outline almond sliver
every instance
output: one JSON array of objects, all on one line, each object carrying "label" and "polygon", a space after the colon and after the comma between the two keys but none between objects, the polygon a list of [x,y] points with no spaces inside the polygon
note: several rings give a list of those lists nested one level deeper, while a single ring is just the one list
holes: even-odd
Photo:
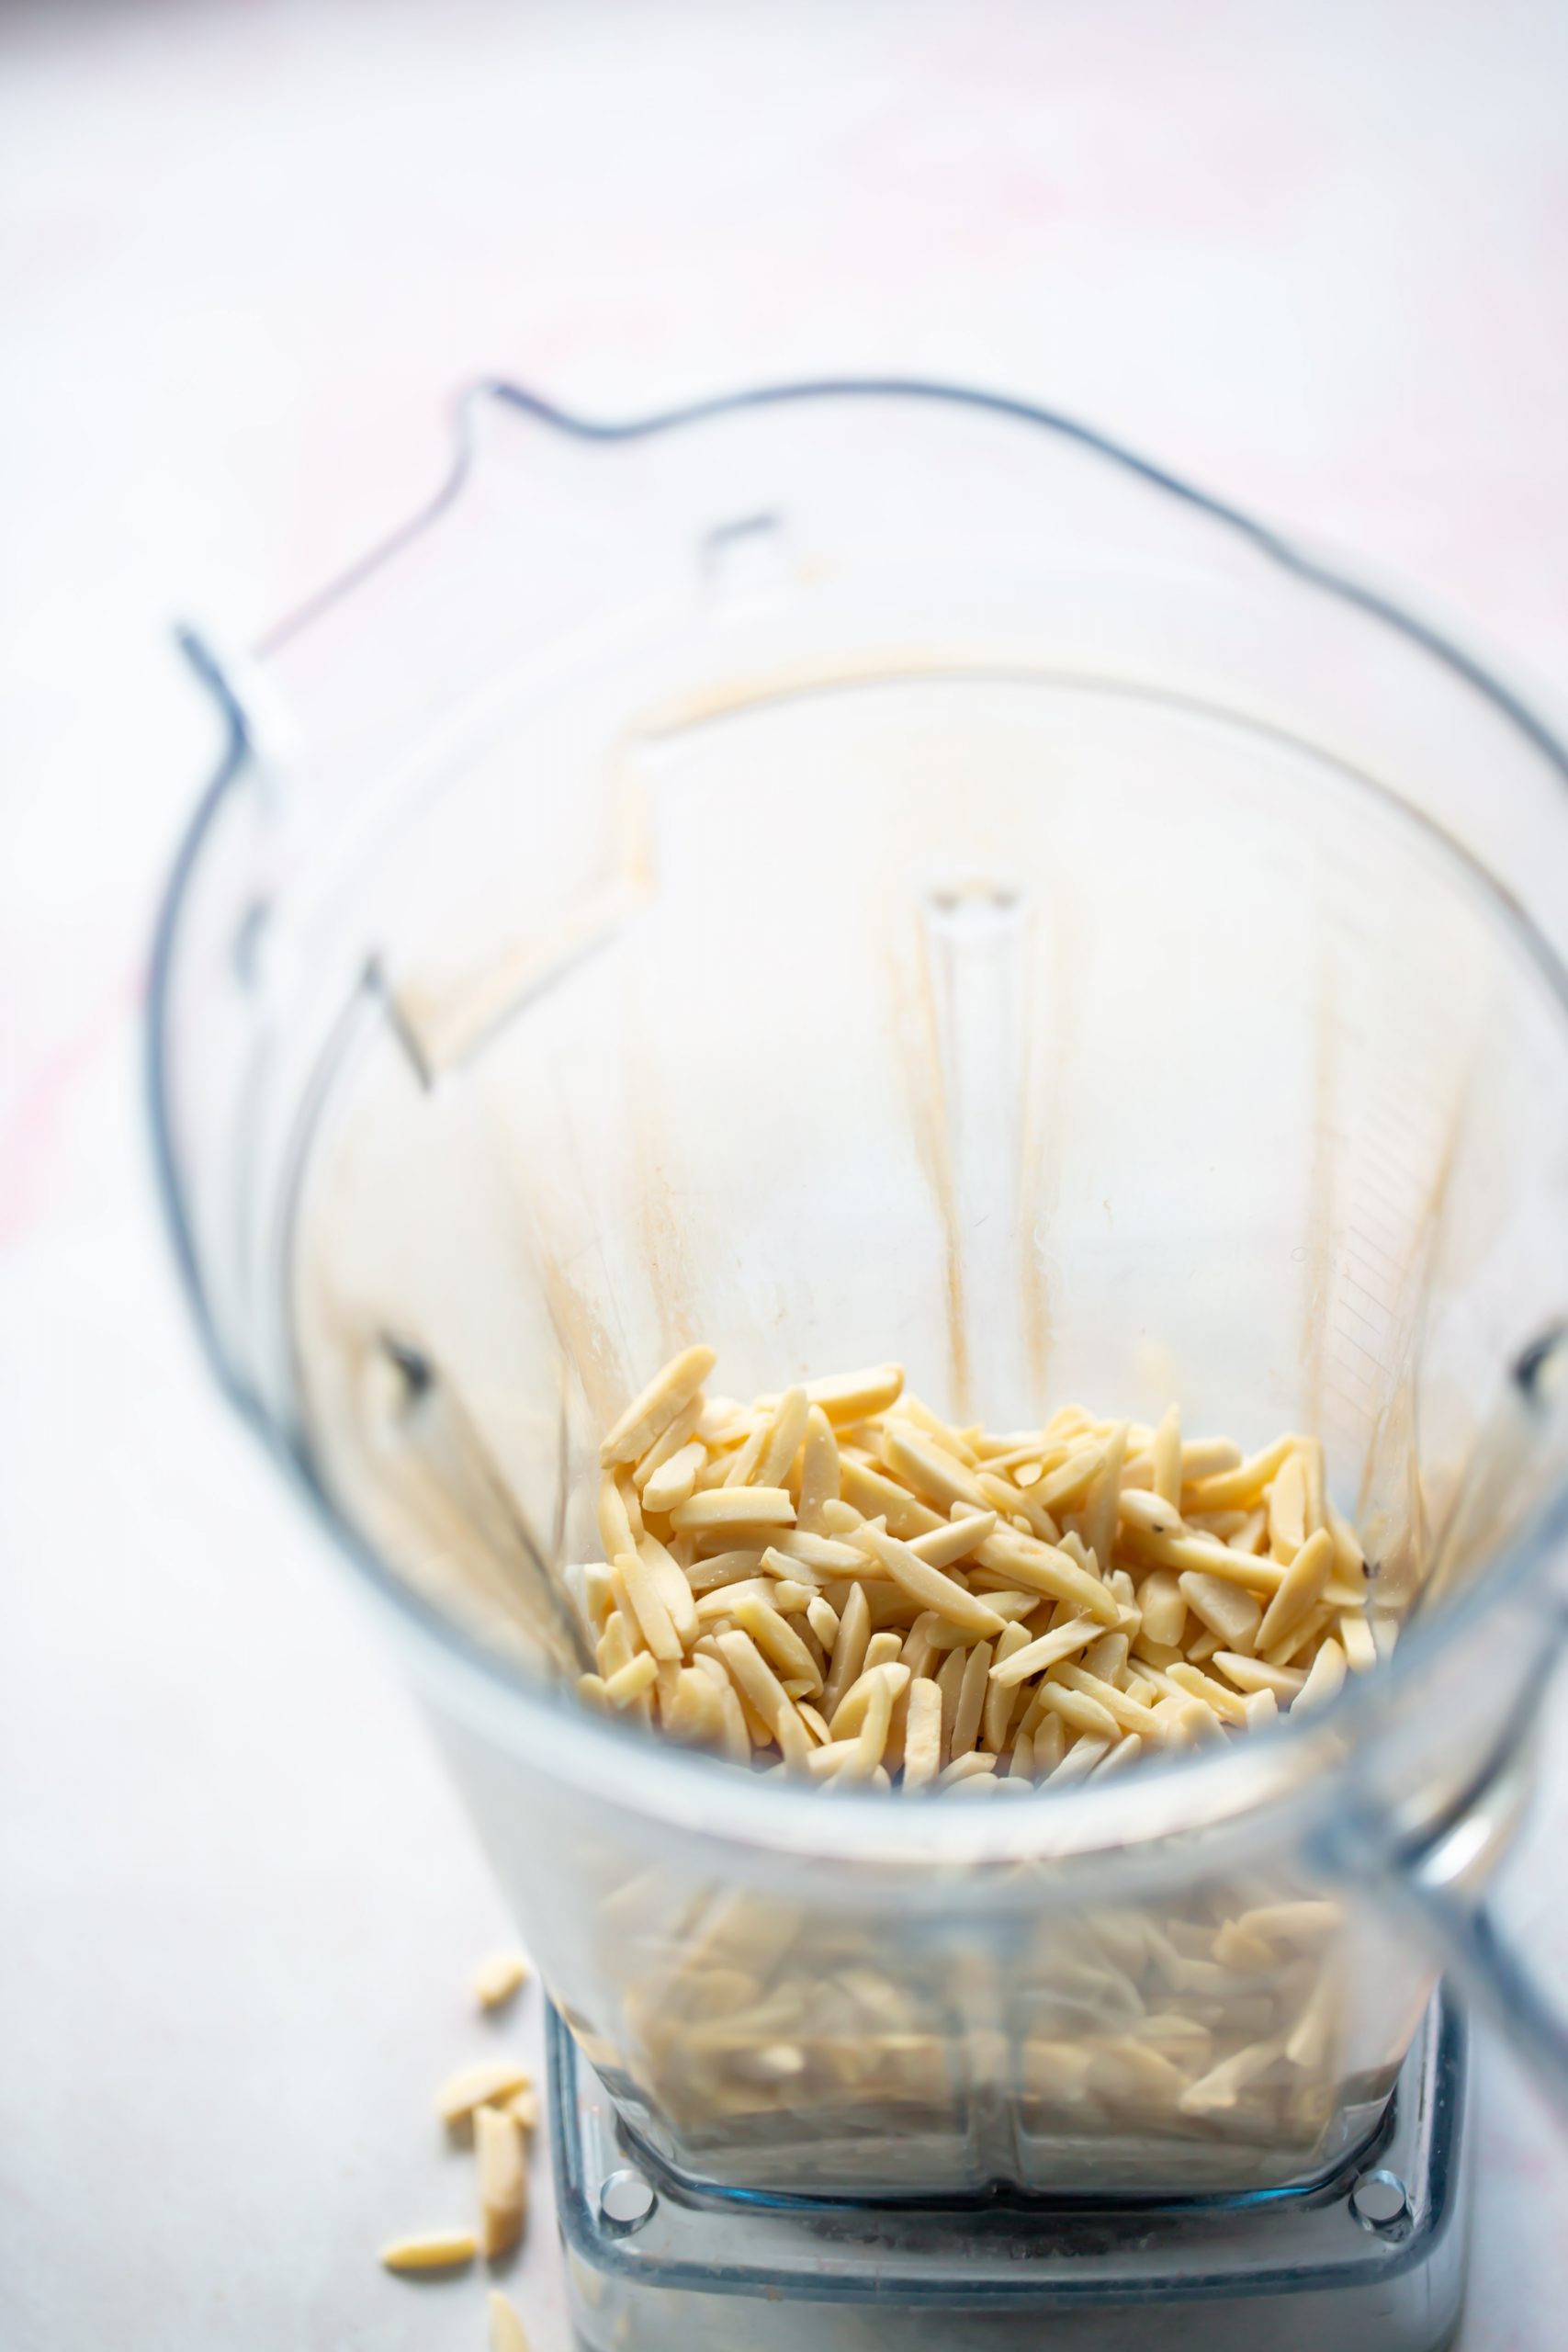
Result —
[{"label": "almond sliver", "polygon": [[607,1464],[637,1461],[679,1411],[697,1394],[717,1358],[712,1349],[695,1345],[682,1351],[671,1360],[626,1408],[601,1443],[601,1460]]},{"label": "almond sliver", "polygon": [[479,2248],[474,2233],[460,2228],[408,2236],[392,2242],[381,2249],[380,2258],[385,2267],[396,2273],[412,2274],[465,2267],[474,2259]]},{"label": "almond sliver", "polygon": [[447,2078],[436,2095],[436,2110],[442,2120],[450,2126],[473,2114],[481,2105],[496,2103],[528,2086],[532,2079],[527,2068],[511,2059],[491,2059],[463,2068]]}]

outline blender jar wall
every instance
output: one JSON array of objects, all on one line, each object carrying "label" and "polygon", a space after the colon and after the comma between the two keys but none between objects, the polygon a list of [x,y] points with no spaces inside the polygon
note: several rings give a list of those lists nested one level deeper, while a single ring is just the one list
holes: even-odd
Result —
[{"label": "blender jar wall", "polygon": [[[272,650],[299,747],[282,762],[240,733],[158,971],[159,1114],[169,1173],[227,1374],[292,1441],[336,1507],[442,1607],[534,1668],[545,1662],[528,1608],[497,1610],[449,1527],[434,1542],[397,1481],[373,1378],[385,1336],[413,1335],[460,1389],[513,1487],[523,1550],[554,1565],[589,1544],[580,1473],[600,1423],[667,1340],[700,1328],[738,1388],[885,1351],[903,1354],[938,1401],[1017,1419],[1077,1383],[1116,1408],[1183,1401],[1249,1438],[1292,1419],[1325,1428],[1338,1498],[1364,1504],[1389,1563],[1419,1567],[1505,1366],[1561,1300],[1562,1048],[1557,1009],[1482,888],[1364,779],[1473,838],[1487,829],[1475,775],[1506,779],[1513,827],[1498,852],[1522,898],[1552,922],[1562,788],[1551,748],[1451,665],[1333,594],[1287,552],[1087,444],[982,405],[859,394],[739,409],[649,435],[597,443],[503,413],[493,459],[440,521]],[[680,2118],[638,2033],[637,1980],[580,1874],[591,1825],[569,1816],[508,1878],[558,1991],[677,2157],[722,2172],[725,2135]],[[972,2178],[978,2112],[1007,2099],[1026,2177],[1055,2177],[1022,2062],[1053,1954],[1006,1990],[1005,2056],[980,2064],[967,1978],[952,1952],[929,1965],[920,2015],[951,2089],[930,2177]],[[1344,2141],[1426,1980],[1417,1962],[1390,1974],[1391,2011],[1347,2020],[1314,2155]],[[1450,1786],[1490,1752],[1497,1683],[1459,1715]],[[984,1905],[973,1927],[981,1975],[1013,1947]],[[510,1781],[519,1831],[543,1800],[530,1771]],[[1288,1891],[1316,1885],[1323,1861],[1291,1856]],[[550,1958],[548,1919],[592,1915]]]}]

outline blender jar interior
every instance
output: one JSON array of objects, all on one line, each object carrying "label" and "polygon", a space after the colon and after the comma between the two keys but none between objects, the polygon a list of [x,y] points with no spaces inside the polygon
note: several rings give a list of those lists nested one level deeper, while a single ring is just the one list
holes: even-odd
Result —
[{"label": "blender jar interior", "polygon": [[[331,680],[335,717],[233,857],[269,878],[249,980],[265,1045],[243,1101],[246,1264],[230,1295],[267,1401],[332,1510],[424,1602],[517,1670],[517,1707],[547,1711],[572,1662],[545,1598],[565,1564],[592,1557],[597,1435],[658,1361],[700,1337],[737,1394],[890,1355],[940,1409],[1022,1427],[1067,1398],[1256,1441],[1294,1425],[1324,1438],[1332,1486],[1393,1600],[1413,1596],[1454,1529],[1454,1589],[1538,1509],[1562,1464],[1550,1448],[1520,1456],[1498,1519],[1468,1529],[1455,1510],[1516,1361],[1568,1292],[1568,1040],[1552,959],[1453,842],[1461,799],[1354,756],[1382,681],[1417,748],[1443,728],[1353,630],[1335,729],[1303,724],[1333,649],[1313,636],[1287,693],[1279,663],[1302,583],[1182,571],[1078,483],[1032,587],[1024,516],[1000,539],[974,526],[1011,477],[990,418],[910,535],[902,506],[870,500],[880,562],[831,561],[800,515],[728,483],[662,602],[622,589],[614,620],[561,628],[553,660],[488,671],[390,749],[378,662],[330,621],[296,649],[304,700]],[[671,2166],[721,2185],[899,2193],[982,2188],[1247,2191],[1319,2177],[1371,2131],[1428,1987],[1429,1972],[1260,1811],[1217,1839],[1173,1834],[1114,1885],[1053,1852],[1052,1792],[1032,1798],[1037,1855],[867,1870],[716,1832],[590,1798],[535,1753],[526,1769],[457,1713],[446,1740],[551,1989],[631,2122]],[[1517,1682],[1500,1663],[1420,1769],[1459,1790],[1505,1736]],[[577,567],[615,554],[575,451],[558,493]],[[412,1350],[461,1416],[411,1418],[387,1368]],[[459,539],[481,639],[496,638],[495,571]],[[615,531],[651,536],[622,474]],[[1316,1907],[1278,1932],[1245,1924],[1303,1900]],[[635,1775],[633,1739],[594,1725]]]}]

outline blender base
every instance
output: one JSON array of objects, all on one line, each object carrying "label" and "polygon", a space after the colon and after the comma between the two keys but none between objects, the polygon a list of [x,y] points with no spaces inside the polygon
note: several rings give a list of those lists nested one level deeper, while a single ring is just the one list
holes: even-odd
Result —
[{"label": "blender base", "polygon": [[549,2021],[552,2139],[572,2319],[582,2352],[870,2352],[896,2343],[902,2352],[1036,2352],[1046,2344],[1077,2352],[1442,2352],[1459,2324],[1469,2213],[1464,2120],[1467,2040],[1461,2012],[1440,1989],[1430,2005],[1373,2143],[1326,2185],[1228,2199],[1075,2201],[992,2198],[919,2206],[693,2193],[625,2132],[608,2095],[553,2010]]}]

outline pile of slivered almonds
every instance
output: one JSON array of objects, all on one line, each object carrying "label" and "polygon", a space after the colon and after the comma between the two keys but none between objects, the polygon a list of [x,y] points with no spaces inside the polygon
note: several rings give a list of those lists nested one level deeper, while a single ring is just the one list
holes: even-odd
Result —
[{"label": "pile of slivered almonds", "polygon": [[[526,2215],[525,2149],[539,2122],[538,2093],[526,2068],[508,2057],[493,2057],[466,2066],[444,2081],[436,2095],[436,2111],[453,2137],[471,2140],[476,2153],[480,2229],[458,2226],[400,2237],[381,2249],[385,2267],[403,2275],[423,2276],[465,2269],[480,2252],[492,2263],[511,2255],[521,2242]],[[472,1985],[480,2008],[492,2012],[506,2008],[527,1978],[527,1966],[521,1954],[507,1950],[489,1956],[476,1970]],[[489,2298],[490,2352],[528,2352],[525,2333],[514,2305],[500,2289],[491,2288]]]},{"label": "pile of slivered almonds", "polygon": [[1228,1440],[1185,1440],[1176,1407],[1156,1427],[1100,1419],[1068,1405],[1040,1429],[1007,1435],[946,1423],[907,1391],[897,1364],[796,1385],[748,1406],[703,1394],[715,1352],[690,1346],[665,1366],[604,1438],[598,1520],[606,1562],[572,1572],[595,1641],[598,1670],[579,1679],[585,1699],[739,1764],[835,1784],[991,1792],[1118,1770],[1149,1750],[1186,1747],[1325,1702],[1393,1645],[1394,1620],[1371,1610],[1365,1560],[1355,1532],[1325,1497],[1322,1444],[1290,1433],[1247,1459]]}]

